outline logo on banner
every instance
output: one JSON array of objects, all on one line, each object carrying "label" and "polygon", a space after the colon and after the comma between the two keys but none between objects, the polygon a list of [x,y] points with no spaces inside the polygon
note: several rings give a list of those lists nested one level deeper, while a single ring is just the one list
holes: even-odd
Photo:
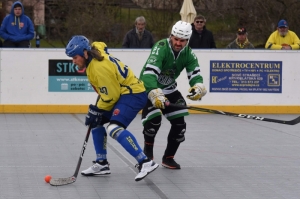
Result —
[{"label": "logo on banner", "polygon": [[280,86],[280,75],[278,74],[269,74],[268,77],[269,82],[268,80],[268,86]]}]

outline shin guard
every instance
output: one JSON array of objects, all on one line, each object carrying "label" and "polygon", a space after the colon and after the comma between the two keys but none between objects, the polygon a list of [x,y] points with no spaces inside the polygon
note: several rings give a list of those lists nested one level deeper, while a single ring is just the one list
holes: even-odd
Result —
[{"label": "shin guard", "polygon": [[94,146],[96,153],[96,161],[99,161],[107,159],[107,152],[106,148],[107,142],[107,134],[105,128],[102,126],[92,129],[92,134],[93,138]]},{"label": "shin guard", "polygon": [[160,117],[156,117],[146,122],[144,126],[143,133],[144,135],[145,143],[150,143],[148,144],[153,145],[155,138],[156,135],[161,125],[161,115]]},{"label": "shin guard", "polygon": [[167,157],[171,156],[175,156],[176,153],[178,148],[179,148],[180,143],[184,141],[185,139],[185,138],[184,134],[186,130],[186,123],[182,124],[172,124],[168,137],[168,142],[167,147],[165,151],[165,155],[163,156]]},{"label": "shin guard", "polygon": [[136,139],[129,131],[125,129],[114,124],[108,126],[108,130],[110,130],[110,136],[119,142],[126,151],[140,163],[141,162],[147,157],[143,152]]}]

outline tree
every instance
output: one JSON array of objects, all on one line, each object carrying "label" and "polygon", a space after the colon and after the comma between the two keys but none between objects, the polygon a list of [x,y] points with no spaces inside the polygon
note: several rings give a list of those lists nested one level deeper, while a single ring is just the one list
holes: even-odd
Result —
[{"label": "tree", "polygon": [[[27,0],[25,5],[30,18],[38,25],[45,23],[47,35],[47,39],[52,46],[55,47],[53,40],[60,41],[64,46],[72,35],[79,34],[85,35],[92,40],[100,40],[105,42],[111,47],[120,47],[124,36],[128,30],[132,28],[134,19],[138,16],[145,16],[147,23],[147,28],[154,34],[156,41],[169,35],[173,24],[180,19],[179,11],[180,11],[183,0],[126,0],[126,2],[137,2],[142,7],[138,9],[124,8],[122,6],[125,0]],[[219,48],[226,46],[235,37],[235,33],[238,26],[245,26],[249,33],[249,38],[252,43],[263,46],[270,34],[275,30],[280,19],[287,19],[290,29],[300,35],[300,23],[299,18],[300,0],[193,0],[193,2],[198,14],[203,14],[208,20],[207,24],[213,32]],[[7,7],[6,12],[9,13],[12,0],[3,0],[3,6]],[[42,9],[45,9],[45,18],[40,14]],[[29,11],[33,9],[32,16]]]}]

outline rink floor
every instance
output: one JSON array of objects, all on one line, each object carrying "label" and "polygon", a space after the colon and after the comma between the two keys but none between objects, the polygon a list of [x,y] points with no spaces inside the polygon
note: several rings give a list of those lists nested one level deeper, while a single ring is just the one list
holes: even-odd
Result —
[{"label": "rink floor", "polygon": [[[181,170],[169,170],[161,166],[139,183],[134,181],[137,170],[134,166],[136,162],[114,139],[108,138],[108,158],[112,174],[106,176],[92,177],[79,176],[75,183],[59,187],[51,186],[44,182],[44,175],[51,175],[55,177],[69,177],[74,173],[87,129],[84,125],[84,114],[0,114],[0,199],[115,199],[119,198],[142,199],[195,199],[300,199],[300,124],[292,126],[210,114],[192,114],[186,118],[187,127],[186,136],[186,141],[182,143],[175,158],[182,168]],[[156,139],[154,155],[154,161],[160,164],[165,147],[170,124],[165,118]],[[92,165],[95,155],[91,136],[82,161],[81,170],[85,169]],[[143,147],[142,127],[139,114],[128,128],[136,137],[139,142]],[[298,115],[262,115],[269,118],[289,120],[294,119]]]}]

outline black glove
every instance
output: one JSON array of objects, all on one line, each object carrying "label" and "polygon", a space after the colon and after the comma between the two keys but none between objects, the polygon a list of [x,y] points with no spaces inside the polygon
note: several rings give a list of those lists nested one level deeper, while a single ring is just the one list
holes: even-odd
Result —
[{"label": "black glove", "polygon": [[100,110],[97,106],[90,104],[89,106],[89,110],[86,116],[85,123],[86,126],[90,125],[92,129],[93,128],[94,128],[101,124],[102,119],[102,115],[103,111]]}]

